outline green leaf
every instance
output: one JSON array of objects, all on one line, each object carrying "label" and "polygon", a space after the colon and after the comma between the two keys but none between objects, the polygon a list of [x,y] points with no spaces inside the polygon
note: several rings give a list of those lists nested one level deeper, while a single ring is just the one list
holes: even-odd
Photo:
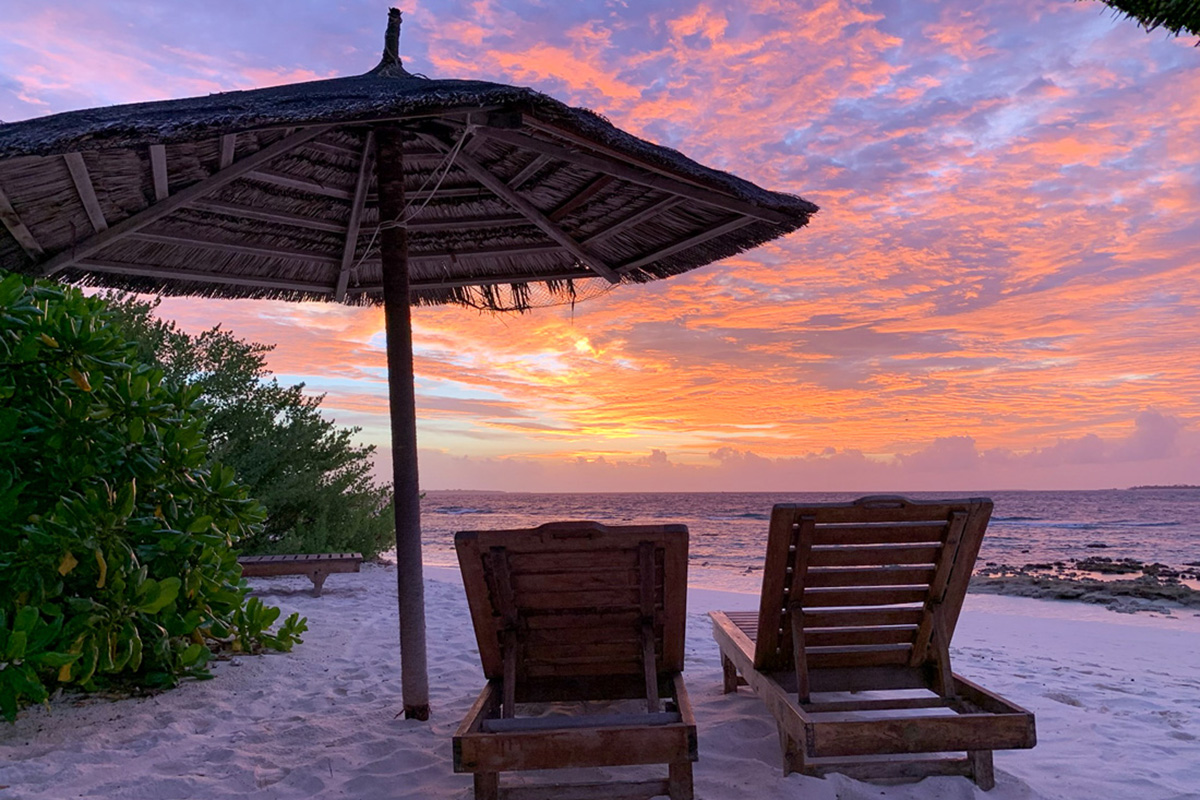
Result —
[{"label": "green leaf", "polygon": [[128,662],[128,669],[135,672],[140,669],[142,663],[143,653],[143,642],[135,625],[132,634],[130,656]]},{"label": "green leaf", "polygon": [[9,661],[18,661],[24,658],[26,649],[27,633],[22,630],[17,630],[10,634],[4,656],[4,660]]},{"label": "green leaf", "polygon": [[44,652],[36,655],[30,656],[29,661],[50,668],[58,668],[74,662],[80,658],[82,654],[77,654],[53,652]]},{"label": "green leaf", "polygon": [[157,582],[150,578],[145,582],[146,590],[146,596],[144,601],[137,606],[138,610],[148,614],[156,614],[176,599],[182,583],[178,577],[170,577]]},{"label": "green leaf", "polygon": [[198,533],[206,531],[212,527],[213,519],[212,515],[204,515],[197,518],[188,526],[187,531],[191,533]]},{"label": "green leaf", "polygon": [[108,635],[102,637],[98,643],[98,657],[97,670],[102,673],[110,673],[116,670],[114,661],[115,651],[115,631],[109,631]]},{"label": "green leaf", "polygon": [[25,292],[24,279],[18,274],[9,274],[0,281],[0,307],[8,307],[13,305]]},{"label": "green leaf", "polygon": [[132,514],[135,506],[137,491],[136,480],[122,486],[117,495],[117,501],[115,510],[118,516],[123,517],[127,517]]},{"label": "green leaf", "polygon": [[16,719],[18,709],[16,688],[6,679],[0,679],[0,713],[10,722]]},{"label": "green leaf", "polygon": [[193,643],[184,650],[180,656],[180,661],[184,666],[189,667],[196,665],[207,652],[207,648],[198,643]]},{"label": "green leaf", "polygon": [[31,606],[25,606],[19,610],[14,618],[12,629],[16,633],[31,633],[40,619],[40,613],[37,607]]}]

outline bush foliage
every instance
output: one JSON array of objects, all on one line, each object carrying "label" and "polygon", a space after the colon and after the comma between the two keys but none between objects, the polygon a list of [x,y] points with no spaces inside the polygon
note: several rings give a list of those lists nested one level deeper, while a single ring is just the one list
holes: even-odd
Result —
[{"label": "bush foliage", "polygon": [[340,428],[319,413],[322,397],[305,396],[303,384],[283,387],[266,367],[266,357],[273,347],[242,340],[218,326],[193,336],[154,315],[156,305],[123,294],[106,297],[132,340],[138,342],[141,358],[162,368],[168,382],[188,382],[200,388],[199,401],[204,405],[212,458],[234,468],[238,478],[266,508],[265,524],[239,541],[241,552],[260,554],[358,551],[370,560],[393,543],[394,523],[389,487],[376,485],[370,477],[373,446],[357,446],[352,442],[358,428]]},{"label": "bush foliage", "polygon": [[251,651],[266,646],[288,650],[307,626],[294,613],[273,633],[267,631],[279,612],[247,598],[232,545],[261,531],[262,509],[235,480],[233,470],[210,460],[198,401],[201,389],[165,381],[162,369],[144,364],[102,300],[72,289],[0,273],[0,713],[12,720],[22,703],[44,701],[57,686],[92,690],[113,686],[165,687],[185,676],[204,677],[211,645]]}]

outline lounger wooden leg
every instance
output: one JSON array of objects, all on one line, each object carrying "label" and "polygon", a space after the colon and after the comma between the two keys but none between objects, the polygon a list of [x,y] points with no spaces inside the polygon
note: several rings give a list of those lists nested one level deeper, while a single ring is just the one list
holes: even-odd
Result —
[{"label": "lounger wooden leg", "polygon": [[313,584],[312,596],[316,597],[320,597],[322,592],[322,588],[328,574],[322,570],[317,570],[309,574],[309,576]]},{"label": "lounger wooden leg", "polygon": [[693,800],[694,796],[693,777],[693,770],[691,761],[671,762],[669,768],[668,791],[670,800]]},{"label": "lounger wooden leg", "polygon": [[474,794],[475,800],[499,800],[500,795],[499,788],[499,773],[493,772],[482,772],[480,773],[474,773]]},{"label": "lounger wooden leg", "polygon": [[804,773],[805,769],[804,755],[799,744],[787,731],[782,723],[776,722],[780,740],[783,773],[785,777],[793,772]]},{"label": "lounger wooden leg", "polygon": [[723,690],[725,694],[736,692],[739,682],[736,667],[732,661],[722,654],[723,684]]},{"label": "lounger wooden leg", "polygon": [[982,751],[969,751],[967,755],[971,765],[972,777],[981,790],[988,791],[995,787],[993,753],[989,750]]}]

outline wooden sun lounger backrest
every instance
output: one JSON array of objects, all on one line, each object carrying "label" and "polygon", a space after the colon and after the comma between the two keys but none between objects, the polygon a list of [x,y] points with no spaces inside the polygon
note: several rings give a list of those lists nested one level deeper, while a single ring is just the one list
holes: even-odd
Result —
[{"label": "wooden sun lounger backrest", "polygon": [[929,676],[938,689],[944,688],[949,675],[948,648],[993,504],[986,499],[925,502],[890,496],[864,497],[851,503],[774,506],[770,525],[755,653],[755,667],[766,672],[796,669],[796,652],[805,652],[805,662],[797,672],[801,697],[807,697],[807,674],[826,669],[820,690],[866,688],[853,685],[853,668],[881,668]]},{"label": "wooden sun lounger backrest", "polygon": [[[589,679],[629,678],[624,684],[637,688],[683,669],[686,610],[687,527],[680,525],[606,527],[595,522],[549,523],[533,529],[459,532],[455,541],[485,675],[516,685],[517,698],[551,696],[538,690],[539,685],[586,684]],[[645,676],[646,644],[653,647],[654,676]],[[505,677],[505,654],[508,647],[515,647],[509,668],[517,674]],[[642,696],[640,691],[625,696]]]}]

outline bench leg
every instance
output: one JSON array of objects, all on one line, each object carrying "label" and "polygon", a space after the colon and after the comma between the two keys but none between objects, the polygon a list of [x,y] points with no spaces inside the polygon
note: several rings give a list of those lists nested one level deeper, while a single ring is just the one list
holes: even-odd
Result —
[{"label": "bench leg", "polygon": [[475,800],[499,800],[500,795],[499,788],[499,773],[493,772],[483,772],[481,773],[474,773],[474,794]]},{"label": "bench leg", "polygon": [[725,694],[736,692],[739,682],[737,671],[733,662],[722,654],[721,658],[723,674],[723,690]]},{"label": "bench leg", "polygon": [[322,588],[328,574],[322,570],[315,570],[309,574],[309,576],[313,584],[312,596],[316,597],[320,597],[322,592]]},{"label": "bench leg", "polygon": [[993,753],[989,750],[983,751],[968,751],[968,757],[971,767],[972,777],[981,790],[988,791],[995,787]]}]

